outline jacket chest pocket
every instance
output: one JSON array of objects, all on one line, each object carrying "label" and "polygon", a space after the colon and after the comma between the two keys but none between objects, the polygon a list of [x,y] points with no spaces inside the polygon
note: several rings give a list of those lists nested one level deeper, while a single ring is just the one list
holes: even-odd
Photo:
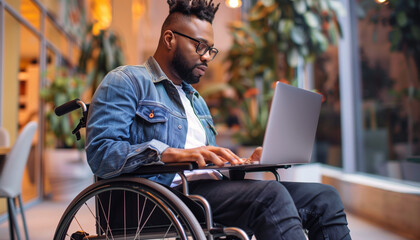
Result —
[{"label": "jacket chest pocket", "polygon": [[207,117],[199,117],[200,120],[203,126],[207,137],[208,143],[206,144],[215,146],[216,145],[215,140],[215,135],[217,135],[217,132],[214,126],[214,124],[211,118]]},{"label": "jacket chest pocket", "polygon": [[138,128],[137,130],[140,138],[139,140],[140,142],[149,141],[153,139],[159,140],[163,142],[168,142],[168,131],[170,115],[167,109],[161,106],[157,105],[146,105],[140,104],[137,108],[136,114],[138,118],[139,124],[137,124]]}]

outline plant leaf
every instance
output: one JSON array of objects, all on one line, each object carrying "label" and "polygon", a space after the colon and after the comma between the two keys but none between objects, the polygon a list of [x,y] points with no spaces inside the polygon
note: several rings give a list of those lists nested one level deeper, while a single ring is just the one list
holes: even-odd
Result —
[{"label": "plant leaf", "polygon": [[296,26],[291,29],[291,37],[294,43],[299,44],[299,45],[304,44],[307,40],[307,38],[305,32],[302,27],[298,26]]},{"label": "plant leaf", "polygon": [[307,25],[313,28],[319,28],[320,26],[318,18],[313,12],[309,12],[309,11],[304,13],[304,18]]},{"label": "plant leaf", "polygon": [[406,26],[408,22],[407,17],[405,12],[401,11],[396,15],[396,19],[399,26],[402,27]]},{"label": "plant leaf", "polygon": [[410,29],[414,39],[418,41],[420,40],[420,30],[419,26],[413,25],[411,25]]},{"label": "plant leaf", "polygon": [[288,53],[287,56],[287,60],[288,64],[292,67],[296,67],[298,65],[299,53],[297,49],[296,48],[292,48]]},{"label": "plant leaf", "polygon": [[306,4],[304,0],[294,0],[293,3],[295,9],[297,13],[302,14],[304,14],[307,8],[306,9]]}]

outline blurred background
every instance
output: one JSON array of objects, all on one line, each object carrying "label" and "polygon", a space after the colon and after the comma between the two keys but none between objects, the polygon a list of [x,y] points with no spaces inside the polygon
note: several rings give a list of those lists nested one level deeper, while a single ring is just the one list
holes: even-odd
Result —
[{"label": "blurred background", "polygon": [[[279,81],[320,93],[324,96],[311,164],[296,167],[281,173],[286,180],[323,182],[335,186],[340,193],[348,211],[409,239],[420,239],[420,133],[420,3],[416,0],[235,0],[214,0],[221,4],[213,23],[215,44],[219,53],[196,88],[207,101],[214,117],[218,133],[217,143],[241,154],[249,147],[254,147],[262,144],[274,83]],[[64,117],[56,117],[52,111],[54,107],[77,97],[88,103],[97,86],[108,71],[122,64],[140,65],[155,51],[162,24],[169,11],[166,0],[0,0],[0,126],[8,132],[11,147],[21,130],[30,121],[39,122],[39,128],[33,142],[23,181],[23,200],[27,207],[35,206],[45,200],[59,200],[71,198],[79,189],[91,183],[93,178],[84,156],[83,141],[76,142],[71,132],[78,122],[80,114],[76,112]],[[7,221],[6,201],[0,201],[0,221]]]}]

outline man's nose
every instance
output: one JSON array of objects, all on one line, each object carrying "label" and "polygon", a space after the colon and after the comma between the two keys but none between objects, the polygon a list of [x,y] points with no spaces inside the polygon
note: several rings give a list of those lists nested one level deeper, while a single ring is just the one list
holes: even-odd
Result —
[{"label": "man's nose", "polygon": [[200,58],[201,61],[204,62],[209,62],[213,59],[212,58],[210,55],[210,51],[206,51],[205,54],[203,54]]}]

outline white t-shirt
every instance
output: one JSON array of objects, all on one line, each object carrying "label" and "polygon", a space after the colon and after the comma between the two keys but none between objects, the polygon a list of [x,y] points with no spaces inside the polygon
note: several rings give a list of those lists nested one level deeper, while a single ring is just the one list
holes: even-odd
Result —
[{"label": "white t-shirt", "polygon": [[[175,85],[177,89],[184,107],[187,116],[188,126],[185,148],[186,149],[194,148],[204,146],[206,145],[207,141],[205,130],[203,126],[198,118],[195,113],[190,101],[187,97],[181,86]],[[221,179],[221,176],[219,172],[212,170],[195,170],[193,171],[185,171],[184,173],[188,180],[209,179]],[[177,174],[172,182],[172,186],[175,186],[181,184],[181,179]]]},{"label": "white t-shirt", "polygon": [[196,115],[192,107],[191,103],[182,89],[182,86],[175,85],[177,89],[184,107],[187,116],[188,124],[188,128],[185,146],[185,149],[188,149],[198,147],[205,146],[207,142],[206,137],[205,129]]}]

